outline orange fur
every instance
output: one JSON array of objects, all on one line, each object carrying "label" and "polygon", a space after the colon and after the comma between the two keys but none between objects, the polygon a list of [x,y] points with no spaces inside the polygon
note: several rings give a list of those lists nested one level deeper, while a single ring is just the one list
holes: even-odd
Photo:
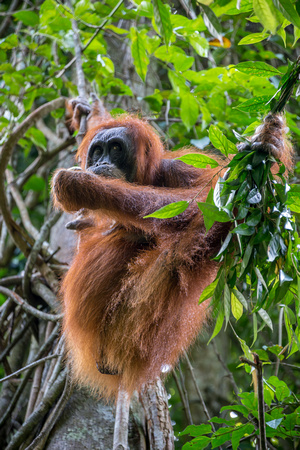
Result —
[{"label": "orange fur", "polygon": [[[131,134],[137,161],[137,174],[135,183],[94,175],[83,170],[78,172],[59,170],[52,179],[55,204],[68,212],[87,207],[94,222],[93,226],[82,231],[79,249],[62,285],[62,292],[64,300],[64,330],[74,376],[79,382],[89,385],[101,395],[108,398],[115,395],[121,382],[129,393],[161,374],[161,367],[166,364],[174,366],[182,353],[193,341],[207,319],[207,303],[197,305],[202,290],[216,277],[217,264],[210,258],[217,252],[231,225],[217,223],[206,233],[202,215],[194,201],[185,212],[174,218],[163,220],[151,218],[143,219],[144,216],[172,202],[191,199],[200,192],[197,201],[204,201],[212,184],[211,180],[218,169],[196,169],[172,158],[185,153],[191,153],[191,149],[177,152],[165,152],[159,138],[147,122],[127,115],[116,119],[93,119],[93,126],[87,133],[77,153],[84,170],[87,152],[90,142],[100,129],[126,126]],[[120,375],[102,375],[97,369],[96,362],[104,364],[112,372],[116,371]]]}]

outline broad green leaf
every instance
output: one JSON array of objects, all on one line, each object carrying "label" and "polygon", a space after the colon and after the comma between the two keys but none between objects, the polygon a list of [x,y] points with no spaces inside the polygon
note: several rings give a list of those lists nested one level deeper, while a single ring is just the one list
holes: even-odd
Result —
[{"label": "broad green leaf", "polygon": [[208,342],[208,344],[210,343],[212,339],[218,335],[222,328],[224,320],[225,315],[224,313],[224,309],[225,308],[221,307],[219,312],[217,318],[214,330],[211,337],[210,338]]},{"label": "broad green leaf", "polygon": [[249,236],[254,234],[255,230],[255,228],[254,227],[250,227],[246,224],[244,223],[239,225],[232,230],[232,233],[234,233],[245,236]]},{"label": "broad green leaf", "polygon": [[223,211],[219,211],[219,209],[214,205],[209,204],[202,202],[197,202],[199,209],[203,212],[204,218],[204,222],[206,218],[209,220],[210,225],[211,226],[207,227],[206,221],[205,224],[207,231],[211,228],[212,225],[211,220],[218,222],[227,222],[231,221],[227,213]]},{"label": "broad green leaf", "polygon": [[199,114],[199,107],[197,102],[193,95],[189,93],[183,93],[185,94],[181,97],[181,101],[180,114],[181,118],[188,131],[189,131],[196,122],[198,118]]},{"label": "broad green leaf", "polygon": [[185,80],[182,76],[178,74],[174,71],[170,70],[168,70],[168,76],[171,83],[172,87],[177,94],[183,94],[183,92],[189,93],[189,89],[185,82]]},{"label": "broad green leaf", "polygon": [[190,436],[195,437],[201,436],[204,434],[208,434],[212,432],[212,428],[210,424],[202,424],[200,425],[190,425],[185,428],[185,430],[179,433],[180,436],[189,434]]},{"label": "broad green leaf", "polygon": [[9,35],[6,38],[0,39],[0,48],[4,50],[8,50],[19,46],[18,38],[17,35],[13,34]]},{"label": "broad green leaf", "polygon": [[189,205],[189,201],[181,201],[177,202],[171,203],[167,205],[148,215],[144,216],[144,218],[148,218],[152,217],[162,219],[171,218],[180,214],[186,210]]},{"label": "broad green leaf", "polygon": [[231,292],[231,310],[233,315],[236,320],[239,320],[241,317],[243,313],[243,306],[233,292]]},{"label": "broad green leaf", "polygon": [[273,331],[273,326],[272,321],[270,317],[267,312],[263,309],[262,308],[258,310],[258,313],[263,320],[269,328]]},{"label": "broad green leaf", "polygon": [[232,238],[232,234],[230,233],[228,233],[228,234],[218,253],[216,256],[216,258],[222,254],[227,248]]},{"label": "broad green leaf", "polygon": [[121,28],[115,26],[111,24],[105,26],[105,29],[109,29],[113,31],[115,33],[119,35],[128,34],[128,30]]},{"label": "broad green leaf", "polygon": [[298,184],[294,184],[290,185],[290,189],[291,188],[288,192],[287,206],[294,212],[300,213],[300,185]]},{"label": "broad green leaf", "polygon": [[210,443],[211,442],[211,438],[206,436],[200,436],[192,440],[192,442],[187,442],[187,443],[183,445],[182,450],[190,450],[191,448],[191,446],[193,446],[195,450],[197,449],[198,450],[206,449]]},{"label": "broad green leaf", "polygon": [[240,273],[240,276],[242,276],[245,270],[248,265],[252,253],[253,247],[251,241],[250,241],[247,246],[245,252],[243,256]]},{"label": "broad green leaf", "polygon": [[237,68],[236,69],[244,73],[260,77],[270,77],[276,75],[281,75],[281,72],[279,71],[274,67],[264,62],[258,61],[250,61],[248,62],[242,62],[233,67]]},{"label": "broad green leaf", "polygon": [[44,178],[38,176],[34,174],[29,179],[24,185],[23,188],[26,190],[32,190],[38,192],[42,191],[44,190],[46,185],[45,182]]},{"label": "broad green leaf", "polygon": [[211,35],[216,38],[220,41],[222,41],[222,28],[218,19],[213,11],[210,7],[203,3],[197,2],[201,9],[203,13],[202,15],[204,23],[206,26]]},{"label": "broad green leaf", "polygon": [[147,72],[147,68],[149,63],[149,59],[145,49],[144,40],[144,36],[141,35],[138,30],[132,27],[130,30],[131,48],[132,56],[134,60],[136,70],[141,79],[145,81],[146,76]]},{"label": "broad green leaf", "polygon": [[266,283],[258,267],[254,267],[254,270],[258,278],[261,282],[267,291],[268,291],[268,288]]},{"label": "broad green leaf", "polygon": [[264,32],[260,33],[253,33],[243,38],[239,41],[238,45],[248,45],[260,42],[268,37],[268,34]]},{"label": "broad green leaf", "polygon": [[228,139],[227,138],[217,126],[213,125],[211,125],[209,129],[209,137],[211,142],[214,146],[216,148],[221,151],[221,152],[227,156],[231,153],[232,154],[233,154],[237,153],[237,149],[234,143],[233,143]]},{"label": "broad green leaf", "polygon": [[225,314],[226,328],[229,320],[230,319],[231,303],[231,295],[229,287],[227,283],[225,283],[224,290],[224,310]]},{"label": "broad green leaf", "polygon": [[239,447],[240,440],[245,436],[249,436],[253,431],[254,429],[254,425],[251,423],[246,423],[241,426],[234,431],[233,430],[231,438],[232,448],[233,450],[237,450]]},{"label": "broad green leaf", "polygon": [[206,168],[209,164],[211,168],[219,167],[219,163],[213,159],[205,155],[196,153],[190,153],[192,154],[187,154],[177,158],[176,159],[180,160],[187,164],[191,165],[197,168]]},{"label": "broad green leaf", "polygon": [[195,33],[187,37],[187,39],[190,44],[195,50],[198,54],[199,56],[203,57],[207,57],[209,46],[209,44],[207,40],[203,37]]},{"label": "broad green leaf", "polygon": [[266,30],[271,31],[272,34],[275,34],[278,24],[276,16],[274,13],[274,9],[271,0],[253,0],[253,5],[254,11],[255,13]]},{"label": "broad green leaf", "polygon": [[164,4],[163,4],[161,0],[152,0],[154,16],[155,23],[159,31],[159,32],[164,39],[165,42],[168,46],[172,33],[172,26],[170,17],[170,13],[168,7]]},{"label": "broad green leaf", "polygon": [[297,42],[300,38],[300,28],[294,27],[294,38],[293,47],[295,46]]},{"label": "broad green leaf", "polygon": [[34,144],[35,146],[43,148],[45,151],[47,147],[47,141],[44,135],[39,129],[32,127],[26,132],[25,136],[31,140]]},{"label": "broad green leaf", "polygon": [[262,197],[258,189],[259,188],[253,188],[249,193],[247,197],[247,202],[251,204],[256,204],[260,202]]},{"label": "broad green leaf", "polygon": [[252,99],[247,100],[234,108],[247,112],[258,112],[263,111],[269,108],[270,107],[266,104],[271,100],[271,96],[261,96],[257,97],[253,97]]},{"label": "broad green leaf", "polygon": [[233,292],[236,297],[244,307],[247,311],[248,308],[248,305],[246,300],[244,296],[239,290],[235,289],[233,289]]},{"label": "broad green leaf", "polygon": [[217,279],[214,281],[208,286],[204,289],[199,299],[199,304],[210,298],[213,294],[217,285],[218,281]]},{"label": "broad green leaf", "polygon": [[262,215],[261,211],[258,209],[256,209],[247,219],[246,223],[250,226],[256,226],[261,221]]},{"label": "broad green leaf", "polygon": [[193,57],[177,53],[173,58],[173,62],[174,66],[177,71],[182,72],[187,70],[193,65],[195,60]]},{"label": "broad green leaf", "polygon": [[272,0],[275,6],[282,14],[285,18],[289,20],[292,24],[298,28],[300,28],[300,17],[293,3],[289,0]]},{"label": "broad green leaf", "polygon": [[25,11],[19,11],[13,14],[14,17],[18,20],[24,23],[24,25],[33,27],[39,23],[39,18],[37,14],[35,12],[31,11],[27,11],[23,10]]}]

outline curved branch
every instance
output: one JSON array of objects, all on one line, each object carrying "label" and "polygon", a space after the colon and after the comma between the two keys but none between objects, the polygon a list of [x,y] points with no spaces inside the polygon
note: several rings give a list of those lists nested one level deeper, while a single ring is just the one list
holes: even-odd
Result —
[{"label": "curved branch", "polygon": [[0,153],[0,208],[9,232],[13,240],[23,253],[27,256],[28,253],[32,244],[32,240],[13,219],[7,201],[5,189],[5,170],[8,164],[14,148],[18,141],[37,120],[47,115],[53,110],[64,107],[65,103],[65,99],[63,96],[41,106],[31,113],[13,132],[3,146]]},{"label": "curved branch", "polygon": [[40,319],[56,322],[64,316],[61,314],[49,314],[41,311],[33,307],[26,302],[16,293],[7,288],[0,286],[0,292],[8,297],[12,300],[23,309],[30,314]]}]

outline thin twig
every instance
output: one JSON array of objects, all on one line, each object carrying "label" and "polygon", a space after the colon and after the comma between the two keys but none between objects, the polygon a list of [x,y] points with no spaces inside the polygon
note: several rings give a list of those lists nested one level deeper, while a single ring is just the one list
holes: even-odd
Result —
[{"label": "thin twig", "polygon": [[9,375],[8,376],[1,379],[0,378],[0,383],[4,383],[3,382],[15,377],[24,371],[25,371],[41,364],[48,360],[55,358],[56,358],[61,355],[55,354],[45,357],[40,359],[28,365]]},{"label": "thin twig", "polygon": [[61,211],[53,211],[45,222],[41,228],[38,239],[35,242],[26,262],[23,281],[22,285],[24,294],[26,298],[29,298],[30,292],[30,283],[32,272],[40,250],[42,246],[48,235],[51,228],[57,221],[61,215]]},{"label": "thin twig", "polygon": [[[16,391],[9,405],[0,420],[0,429],[6,421],[11,415],[11,413],[15,407],[22,393],[28,382],[31,375],[33,368],[28,369]],[[46,352],[50,349],[59,332],[60,324],[57,324],[50,336],[48,340],[44,343],[36,355],[35,354],[34,360],[40,359],[44,354]]]},{"label": "thin twig", "polygon": [[214,340],[212,340],[211,343],[214,349],[214,351],[216,355],[222,366],[226,372],[229,379],[231,383],[236,396],[239,398],[239,390],[237,385],[234,379],[233,375],[223,360],[217,348]]},{"label": "thin twig", "polygon": [[189,407],[186,403],[186,399],[181,386],[180,382],[176,373],[174,369],[172,372],[172,373],[177,386],[178,391],[183,405],[183,407],[188,423],[192,425],[192,421],[190,420],[190,416],[188,412],[189,408]]},{"label": "thin twig", "polygon": [[[203,408],[203,410],[206,416],[208,421],[210,421],[211,417],[210,416],[203,397],[199,387],[195,376],[193,367],[187,354],[185,350],[184,355],[187,362],[190,373],[196,390]],[[216,431],[213,423],[211,423],[213,431],[215,432]]]},{"label": "thin twig", "polygon": [[[32,323],[34,319],[34,318],[32,315],[27,321],[24,326],[16,331],[12,340],[9,345],[7,345],[5,349],[3,351],[0,356],[0,362],[9,354],[12,349],[19,341],[23,336],[29,327]],[[1,379],[0,381],[1,383]]]},{"label": "thin twig", "polygon": [[19,140],[34,123],[39,119],[47,115],[54,110],[60,108],[64,107],[65,102],[65,98],[61,97],[41,106],[34,111],[19,125],[18,125],[4,144],[0,156],[0,209],[4,220],[11,236],[15,243],[26,256],[27,256],[30,250],[29,244],[32,244],[33,240],[28,235],[15,221],[12,216],[8,203],[6,194],[5,177],[5,171],[15,146]]},{"label": "thin twig", "polygon": [[58,420],[68,401],[74,389],[74,385],[72,385],[69,377],[67,373],[64,389],[62,394],[58,402],[55,407],[51,412],[44,425],[42,430],[38,436],[34,440],[25,450],[40,450],[44,449],[46,442],[51,431],[54,426]]},{"label": "thin twig", "polygon": [[13,437],[8,445],[5,450],[18,450],[28,435],[38,424],[41,420],[41,418],[45,416],[55,401],[62,391],[64,387],[67,373],[66,368],[60,375],[52,387],[39,405],[24,424],[19,429]]},{"label": "thin twig", "polygon": [[51,314],[43,312],[31,306],[16,293],[7,288],[0,286],[0,293],[4,294],[5,295],[15,302],[17,305],[21,306],[24,310],[37,318],[48,321],[58,322],[63,316],[62,314]]}]

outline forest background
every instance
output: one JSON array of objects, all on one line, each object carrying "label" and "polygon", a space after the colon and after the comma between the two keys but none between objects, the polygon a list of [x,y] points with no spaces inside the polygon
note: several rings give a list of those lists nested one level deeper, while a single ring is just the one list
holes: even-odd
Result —
[{"label": "forest background", "polygon": [[[73,19],[77,21],[83,53],[82,64],[89,92],[95,92],[113,116],[128,111],[148,118],[170,150],[192,145],[204,154],[214,148],[226,155],[235,151],[235,144],[250,136],[278,97],[299,56],[300,22],[300,3],[292,0],[204,0],[200,2],[181,0],[164,3],[160,0],[144,1],[98,1],[82,0],[69,3],[58,0],[4,1],[0,5],[0,207],[0,378],[12,376],[1,384],[0,401],[0,439],[9,448],[28,448],[44,426],[46,415],[62,393],[66,375],[63,362],[56,297],[60,278],[66,269],[72,232],[58,228],[61,218],[52,211],[49,185],[54,168],[70,165],[70,157],[76,153],[75,139],[69,135],[64,123],[64,99],[78,96],[74,55]],[[215,301],[215,320],[199,340],[188,357],[168,379],[166,385],[177,448],[252,448],[258,445],[258,410],[250,366],[239,361],[241,355],[251,360],[253,350],[263,364],[264,375],[265,429],[270,448],[298,448],[300,435],[300,384],[299,380],[300,360],[300,282],[298,222],[300,215],[300,160],[296,155],[295,172],[287,186],[284,181],[276,191],[283,206],[281,235],[265,249],[266,259],[258,267],[257,278],[244,281],[253,287],[235,289],[235,280],[219,286]],[[286,109],[286,118],[292,141],[298,155],[300,142],[298,91],[296,86]],[[103,405],[107,420],[103,425],[95,423],[88,434],[99,434],[103,440],[110,439],[113,420],[112,410]],[[63,415],[60,431],[52,424],[40,448],[51,448],[58,432],[68,433]],[[207,222],[215,219],[218,208],[210,199],[208,208],[202,210]],[[88,436],[73,431],[72,437],[82,449]],[[250,223],[237,233],[243,239],[255,232]],[[255,263],[254,253],[248,252],[244,265]],[[88,402],[76,403],[87,416]],[[20,369],[35,361],[41,362],[24,371]],[[45,399],[50,402],[48,410],[40,406]],[[49,401],[49,393],[54,385],[57,389]],[[209,298],[215,285],[206,292]],[[187,444],[188,434],[195,439]]]}]

